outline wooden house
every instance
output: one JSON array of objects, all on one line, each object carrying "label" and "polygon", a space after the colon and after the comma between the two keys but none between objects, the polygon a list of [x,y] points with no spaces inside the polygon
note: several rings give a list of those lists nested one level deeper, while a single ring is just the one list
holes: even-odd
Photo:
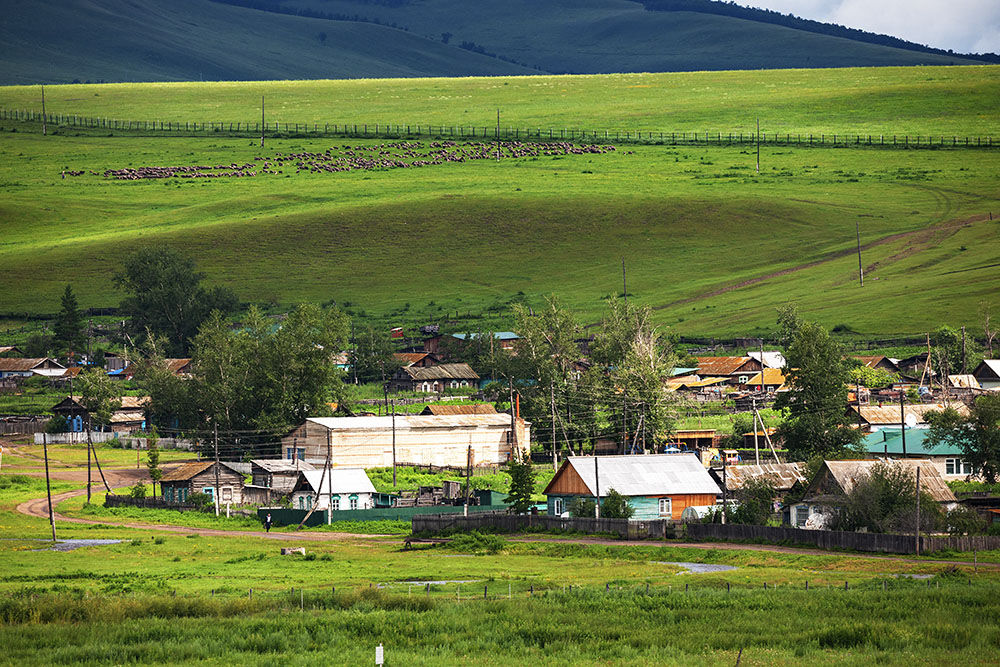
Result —
[{"label": "wooden house", "polygon": [[868,368],[884,370],[896,374],[900,374],[900,367],[891,359],[883,355],[855,355],[851,358],[855,359]]},{"label": "wooden house", "polygon": [[[874,466],[884,463],[878,459],[826,461],[807,489],[802,501],[785,508],[785,521],[796,527],[811,529],[824,529],[829,527],[845,498],[852,490],[857,481],[870,473]],[[921,489],[948,509],[958,504],[956,498],[939,473],[933,462],[925,459],[898,459],[891,464],[908,468],[912,475],[919,466]]]},{"label": "wooden house", "polygon": [[411,366],[398,369],[391,379],[389,385],[390,391],[408,391],[432,393],[441,393],[448,389],[454,389],[474,387],[478,385],[479,376],[467,363],[455,363],[453,364],[442,364],[426,367]]},{"label": "wooden house", "polygon": [[904,442],[904,433],[897,429],[883,429],[866,435],[862,443],[869,456],[893,460],[904,459],[918,459],[930,461],[945,481],[964,480],[973,480],[971,465],[965,460],[963,448],[947,443],[943,443],[933,448],[928,441],[929,429],[906,429]]},{"label": "wooden house", "polygon": [[698,364],[697,375],[704,379],[718,377],[727,377],[726,384],[737,385],[747,384],[750,378],[764,369],[764,365],[759,360],[749,356],[740,357],[734,356],[727,356],[723,357],[696,357]]},{"label": "wooden house", "polygon": [[[146,417],[145,410],[150,400],[148,396],[141,397],[129,396],[123,396],[120,400],[120,407],[112,413],[110,423],[102,427],[105,430],[117,433],[131,433],[146,428]],[[54,415],[65,417],[70,432],[83,432],[87,426],[89,414],[88,410],[82,405],[80,396],[69,396],[51,409]]]},{"label": "wooden house", "polygon": [[55,377],[62,375],[65,370],[65,366],[50,358],[23,358],[7,357],[0,359],[0,378],[15,377],[30,377],[34,376]]},{"label": "wooden house", "polygon": [[972,374],[975,378],[982,389],[987,390],[1000,390],[1000,359],[984,359],[976,368]]},{"label": "wooden house", "polygon": [[238,505],[243,503],[244,476],[222,461],[217,465],[214,461],[185,463],[166,474],[160,480],[163,499],[168,503],[182,504],[187,502],[192,493],[202,493],[214,499],[216,483],[216,469],[218,469],[219,500],[222,505],[232,504]]},{"label": "wooden house", "polygon": [[394,353],[392,357],[404,367],[413,367],[424,368],[440,364],[442,360],[437,353],[423,351],[425,352],[410,352]]},{"label": "wooden house", "polygon": [[397,464],[467,467],[470,449],[473,466],[503,464],[511,458],[526,455],[530,450],[530,423],[518,418],[513,424],[509,414],[459,414],[435,416],[412,415],[310,418],[282,439],[282,446],[287,458],[304,459],[317,466],[323,465],[329,450],[334,465],[367,468],[392,466],[394,453]]},{"label": "wooden house", "polygon": [[[905,404],[901,412],[899,404],[886,403],[886,404],[855,405],[848,408],[850,420],[854,423],[858,423],[860,428],[866,432],[872,432],[887,428],[899,430],[904,422],[908,428],[923,426],[927,424],[925,416],[928,412],[945,410],[948,406],[940,403],[926,404]],[[949,406],[964,416],[968,415],[968,409],[963,403],[956,403]]]},{"label": "wooden house", "polygon": [[674,454],[582,457],[567,457],[545,490],[549,515],[560,516],[567,512],[570,502],[579,498],[596,500],[605,496],[612,489],[626,497],[635,511],[633,519],[665,519],[680,520],[684,509],[690,506],[703,506],[714,505],[721,491],[696,455],[689,453]]},{"label": "wooden house", "polygon": [[766,368],[759,372],[754,374],[743,384],[743,388],[750,391],[766,392],[773,393],[778,391],[784,387],[786,378],[780,369]]},{"label": "wooden house", "polygon": [[283,496],[291,494],[299,480],[299,473],[303,471],[312,471],[316,468],[305,460],[291,459],[257,459],[250,461],[251,469],[252,485],[271,489],[275,496]]},{"label": "wooden house", "polygon": [[362,468],[332,468],[325,471],[321,470],[302,471],[292,492],[292,506],[297,509],[312,509],[314,504],[318,510],[332,509],[333,511],[367,509],[374,509],[377,491]]}]

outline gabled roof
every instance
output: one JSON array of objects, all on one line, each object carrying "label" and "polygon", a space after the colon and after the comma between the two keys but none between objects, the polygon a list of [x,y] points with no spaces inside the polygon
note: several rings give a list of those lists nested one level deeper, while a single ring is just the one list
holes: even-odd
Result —
[{"label": "gabled roof", "polygon": [[315,470],[315,467],[303,460],[296,461],[289,459],[256,459],[251,461],[251,465],[259,467],[270,473],[293,473],[303,471],[310,471]]},{"label": "gabled roof", "polygon": [[419,414],[424,415],[433,415],[437,416],[450,415],[491,414],[497,414],[495,407],[491,404],[486,404],[478,403],[476,404],[448,405],[430,404]]},{"label": "gabled roof", "polygon": [[215,463],[213,461],[201,462],[193,462],[184,464],[173,470],[167,473],[161,478],[160,482],[186,481],[196,476],[209,469]]},{"label": "gabled roof", "polygon": [[978,378],[1000,378],[1000,359],[984,359],[974,371],[973,374]]},{"label": "gabled roof", "polygon": [[[963,453],[961,448],[945,443],[935,447],[930,447],[928,442],[929,430],[925,429],[907,429],[905,433],[907,456],[936,456],[959,455]],[[866,435],[863,440],[866,452],[873,455],[887,454],[892,455],[902,455],[903,451],[902,435],[899,429],[885,429]]]},{"label": "gabled roof", "polygon": [[696,357],[698,364],[698,374],[702,376],[717,376],[730,375],[738,371],[739,368],[748,362],[753,361],[752,357],[746,356],[742,357],[732,356],[726,357]]},{"label": "gabled roof", "polygon": [[[596,495],[596,482],[599,478],[602,497],[612,488],[623,496],[635,496],[685,494],[706,494],[719,495],[721,491],[696,455],[689,453],[676,454],[610,456],[588,457],[568,457],[545,490],[546,495],[557,484],[560,477],[571,469],[580,479],[592,495]],[[595,477],[595,457],[597,461],[597,471]]]},{"label": "gabled roof", "polygon": [[750,351],[747,355],[761,362],[765,368],[778,369],[784,368],[786,361],[783,355],[780,351],[764,351],[762,356],[760,351]]},{"label": "gabled roof", "polygon": [[16,352],[20,353],[23,351],[15,345],[0,345],[0,355],[6,354],[17,351]]},{"label": "gabled roof", "polygon": [[[900,409],[898,405],[887,404],[882,406],[874,405],[850,406],[851,410],[855,412],[859,411],[863,420],[872,425],[879,425],[900,424]],[[904,410],[904,417],[909,425],[926,423],[924,416],[927,412],[944,410],[947,406],[943,404],[921,404],[905,405]],[[961,414],[968,416],[968,409],[964,404],[958,403],[950,406]]]},{"label": "gabled roof", "polygon": [[982,389],[977,379],[972,374],[954,374],[948,376],[949,385],[954,388],[975,389]]},{"label": "gabled roof", "polygon": [[876,368],[879,364],[884,362],[890,365],[898,371],[898,365],[890,358],[884,355],[853,355],[853,358],[861,362],[865,366],[869,368]]},{"label": "gabled roof", "polygon": [[748,465],[726,466],[726,486],[728,490],[735,490],[740,488],[751,479],[766,479],[779,491],[789,491],[797,481],[806,484],[805,471],[805,463],[765,463],[757,465]]},{"label": "gabled roof", "polygon": [[[322,494],[363,493],[378,493],[363,468],[329,468],[324,477],[323,470],[300,471],[300,479],[304,480],[311,491]],[[322,489],[320,487],[322,477]]]},{"label": "gabled roof", "polygon": [[192,360],[189,358],[166,358],[164,362],[166,369],[172,373],[178,374],[187,372],[186,368],[190,365]]},{"label": "gabled roof", "polygon": [[[811,497],[827,479],[832,480],[844,494],[850,493],[857,481],[867,474],[882,461],[872,459],[866,460],[824,461],[824,466],[829,475],[824,475],[823,471],[817,476],[806,495],[806,499]],[[936,502],[957,502],[956,498],[941,476],[933,462],[922,459],[898,459],[890,461],[891,465],[907,467],[914,474],[917,467],[920,467],[921,486]],[[833,492],[833,489],[824,489],[828,492]]]},{"label": "gabled roof", "polygon": [[408,352],[404,353],[393,353],[394,358],[408,366],[418,363],[431,354],[430,352]]},{"label": "gabled roof", "polygon": [[25,372],[30,371],[48,362],[58,368],[66,368],[54,360],[44,357],[42,358],[0,358],[0,372]]},{"label": "gabled roof", "polygon": [[415,381],[449,380],[453,379],[478,380],[480,376],[466,363],[453,363],[451,364],[443,364],[427,367],[406,367],[399,369]]},{"label": "gabled roof", "polygon": [[775,385],[780,386],[785,384],[785,377],[779,368],[766,368],[762,371],[757,373],[747,380],[746,385]]}]

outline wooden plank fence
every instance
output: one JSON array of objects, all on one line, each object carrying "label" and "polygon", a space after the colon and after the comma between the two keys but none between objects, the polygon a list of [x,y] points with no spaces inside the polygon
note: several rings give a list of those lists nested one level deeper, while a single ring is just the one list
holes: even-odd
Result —
[{"label": "wooden plank fence", "polygon": [[625,519],[591,518],[564,518],[541,515],[479,514],[470,516],[452,515],[427,515],[415,516],[410,520],[413,533],[438,533],[448,531],[471,531],[485,529],[497,532],[512,533],[538,531],[560,531],[593,534],[612,534],[626,540],[665,539],[668,535],[672,536],[673,521],[665,520],[634,521]]},{"label": "wooden plank fence", "polygon": [[[865,552],[911,554],[916,551],[916,539],[914,535],[888,534],[799,529],[790,527],[778,527],[731,524],[707,524],[691,523],[686,525],[688,539],[695,541],[702,540],[736,540],[769,543],[789,543],[814,546],[823,549],[845,549]],[[1000,549],[1000,537],[989,536],[956,537],[920,536],[920,554],[943,550],[966,551]]]},{"label": "wooden plank fence", "polygon": [[[264,123],[263,134],[273,136],[321,136],[398,138],[407,137],[445,137],[453,139],[492,140],[584,141],[673,145],[751,145],[759,142],[755,132],[628,130],[613,129],[529,128],[482,126],[468,126],[384,123],[308,123],[269,121]],[[1000,146],[1000,141],[994,145],[991,136],[917,135],[827,134],[760,132],[759,139],[760,144],[783,146],[914,148],[991,148]],[[186,136],[207,133],[235,136],[261,136],[261,122],[136,120],[61,114],[44,114],[45,122],[56,127],[103,130],[158,135],[170,134]],[[0,120],[41,123],[44,115],[33,110],[0,109]]]},{"label": "wooden plank fence", "polygon": [[24,420],[0,421],[0,436],[15,435],[26,435],[40,433],[44,432],[49,421],[49,417],[36,419]]}]

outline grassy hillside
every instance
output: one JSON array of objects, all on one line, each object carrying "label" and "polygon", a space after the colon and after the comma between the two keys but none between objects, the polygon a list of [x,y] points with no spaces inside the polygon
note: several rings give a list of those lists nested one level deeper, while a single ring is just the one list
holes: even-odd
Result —
[{"label": "grassy hillside", "polygon": [[[1000,66],[757,71],[442,79],[388,79],[357,81],[307,81],[80,85],[46,87],[46,106],[48,113],[166,121],[259,121],[261,95],[266,95],[268,122],[345,123],[395,123],[494,126],[498,107],[505,126],[523,127],[692,131],[750,131],[759,115],[763,132],[828,134],[997,135],[996,99],[1000,99]],[[0,86],[0,108],[41,110],[39,86]]]},{"label": "grassy hillside", "polygon": [[[909,65],[959,65],[973,62],[956,56],[920,53],[725,16],[688,12],[648,12],[640,3],[623,0],[484,1],[471,4],[457,0],[430,0],[418,3],[374,3],[355,0],[302,0],[256,3],[286,12],[302,10],[368,19],[364,22],[301,17],[200,0],[107,0],[49,0],[44,3],[14,0],[6,3],[0,33],[0,83],[98,81],[240,80],[493,75],[545,72],[601,73],[616,72]],[[497,57],[482,55],[461,47],[463,43]]]},{"label": "grassy hillside", "polygon": [[231,80],[484,75],[528,73],[533,70],[445,45],[408,32],[374,24],[323,20],[280,15],[200,0],[172,0],[166,3],[149,0],[53,0],[45,3],[17,0],[5,3],[4,20],[0,25],[0,83],[100,81]]}]

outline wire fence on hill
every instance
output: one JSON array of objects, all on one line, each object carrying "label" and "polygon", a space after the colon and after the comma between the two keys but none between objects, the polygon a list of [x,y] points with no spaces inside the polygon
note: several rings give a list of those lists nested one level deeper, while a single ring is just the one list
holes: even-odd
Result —
[{"label": "wire fence on hill", "polygon": [[[687,131],[547,128],[381,123],[299,123],[274,121],[263,124],[264,136],[273,138],[304,137],[400,138],[425,138],[471,140],[614,142],[618,143],[664,145],[755,145],[759,137],[755,132]],[[34,111],[0,109],[1,120],[44,124],[53,128],[121,132],[142,136],[222,136],[261,137],[261,122],[134,120],[59,114],[42,114]],[[945,148],[994,148],[1000,145],[992,143],[992,136],[924,135],[780,133],[761,131],[759,140],[762,145],[832,147],[868,147],[914,149]]]}]

